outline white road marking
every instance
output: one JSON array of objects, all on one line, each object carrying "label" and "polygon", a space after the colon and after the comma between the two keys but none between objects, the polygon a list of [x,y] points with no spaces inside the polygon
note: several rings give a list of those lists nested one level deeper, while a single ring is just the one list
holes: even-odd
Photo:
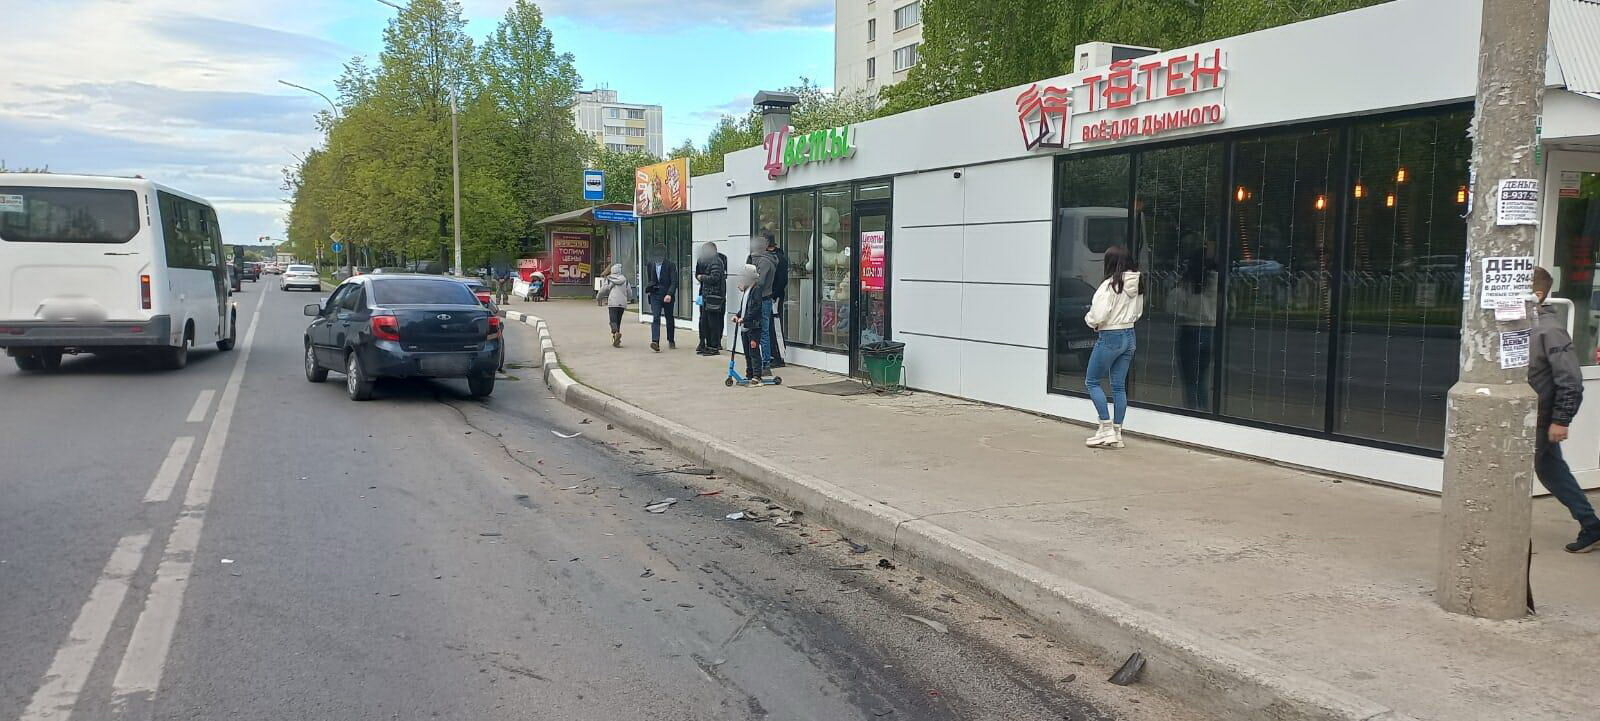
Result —
[{"label": "white road marking", "polygon": [[176,438],[167,456],[159,468],[155,477],[144,498],[144,503],[158,503],[167,501],[174,489],[180,473],[189,455],[195,440],[194,436],[182,436]]},{"label": "white road marking", "polygon": [[222,456],[260,315],[263,295],[259,296],[246,333],[239,347],[237,359],[225,386],[190,480],[179,516],[169,537],[149,593],[113,682],[113,710],[121,714],[134,706],[147,710],[159,687],[203,528],[205,515],[220,468]]},{"label": "white road marking", "polygon": [[186,419],[186,423],[196,423],[204,421],[208,409],[215,394],[214,389],[205,389],[200,391],[198,396]]},{"label": "white road marking", "polygon": [[136,571],[152,534],[146,533],[122,537],[70,630],[68,639],[58,650],[41,686],[35,694],[30,704],[20,717],[20,721],[65,721],[69,719],[89,674],[99,655],[115,618],[129,588],[129,580]]}]

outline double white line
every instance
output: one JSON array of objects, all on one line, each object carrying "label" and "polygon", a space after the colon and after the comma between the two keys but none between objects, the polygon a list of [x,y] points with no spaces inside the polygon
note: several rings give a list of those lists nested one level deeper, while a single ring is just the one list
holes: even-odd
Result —
[{"label": "double white line", "polygon": [[[261,293],[198,458],[179,515],[171,531],[147,599],[113,682],[113,710],[120,716],[149,716],[171,645],[221,460],[261,311]],[[45,676],[44,681],[19,721],[68,721],[129,588],[129,581],[139,566],[151,536],[148,532],[122,538]],[[170,497],[195,439],[190,435],[176,439],[143,500],[158,503]],[[204,391],[187,418],[188,422],[202,421],[212,391]]]}]

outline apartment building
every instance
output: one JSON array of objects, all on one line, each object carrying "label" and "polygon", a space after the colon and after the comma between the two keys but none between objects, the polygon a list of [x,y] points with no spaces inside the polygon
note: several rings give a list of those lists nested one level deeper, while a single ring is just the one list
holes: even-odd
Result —
[{"label": "apartment building", "polygon": [[574,109],[575,121],[578,129],[604,147],[617,151],[644,150],[658,157],[664,155],[662,106],[619,102],[617,91],[608,88],[578,92]]},{"label": "apartment building", "polygon": [[860,90],[871,92],[904,79],[911,68],[918,63],[920,46],[922,41],[921,0],[836,0],[834,88]]}]

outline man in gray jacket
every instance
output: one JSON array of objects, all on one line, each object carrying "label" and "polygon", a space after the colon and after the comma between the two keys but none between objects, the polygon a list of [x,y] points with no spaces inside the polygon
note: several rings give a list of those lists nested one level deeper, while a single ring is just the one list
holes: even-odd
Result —
[{"label": "man in gray jacket", "polygon": [[1558,318],[1554,308],[1544,303],[1553,286],[1553,278],[1545,268],[1536,267],[1533,272],[1532,286],[1536,301],[1536,322],[1530,338],[1529,382],[1538,396],[1535,466],[1536,475],[1545,488],[1563,504],[1582,527],[1576,540],[1564,547],[1569,553],[1584,553],[1600,547],[1600,519],[1562,456],[1560,445],[1568,436],[1568,427],[1578,411],[1582,400],[1582,379],[1580,363],[1573,349],[1573,342]]},{"label": "man in gray jacket", "polygon": [[761,299],[760,358],[763,375],[767,375],[772,363],[772,317],[775,306],[772,298],[774,294],[777,269],[776,260],[768,249],[775,244],[775,238],[771,231],[765,231],[750,240],[750,255],[745,262],[756,267],[759,279],[755,287]]}]

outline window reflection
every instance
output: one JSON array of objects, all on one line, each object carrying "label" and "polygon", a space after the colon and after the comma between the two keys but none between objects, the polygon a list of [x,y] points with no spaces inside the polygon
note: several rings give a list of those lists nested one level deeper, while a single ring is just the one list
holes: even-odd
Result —
[{"label": "window reflection", "polygon": [[1135,205],[1136,251],[1145,275],[1145,315],[1137,326],[1138,350],[1134,357],[1132,398],[1141,402],[1210,411],[1212,361],[1218,287],[1216,235],[1223,215],[1223,147],[1219,142],[1154,150],[1138,155]]},{"label": "window reflection", "polygon": [[1572,301],[1574,315],[1574,348],[1579,354],[1583,365],[1597,364],[1596,350],[1600,343],[1600,294],[1596,285],[1596,241],[1600,239],[1600,173],[1584,171],[1567,171],[1562,174],[1567,176],[1555,198],[1557,205],[1555,231],[1554,266],[1550,269],[1559,279],[1555,295]]},{"label": "window reflection", "polygon": [[1221,409],[1227,415],[1312,429],[1324,429],[1325,421],[1336,223],[1328,201],[1341,162],[1337,131],[1325,129],[1239,141],[1236,146],[1227,305]]},{"label": "window reflection", "polygon": [[820,193],[820,232],[818,238],[820,253],[816,256],[817,264],[815,275],[818,279],[819,333],[816,344],[821,348],[840,351],[849,350],[850,325],[854,317],[851,308],[853,289],[851,285],[854,237],[851,194],[849,185],[823,189]]},{"label": "window reflection", "polygon": [[1344,304],[1339,374],[1339,407],[1335,430],[1344,434],[1435,449],[1443,448],[1446,393],[1457,377],[1462,277],[1466,237],[1465,204],[1457,202],[1459,189],[1466,184],[1470,145],[1466,133],[1470,115],[1461,112],[1358,124],[1351,129],[1351,171],[1354,185],[1363,188],[1361,199],[1352,197],[1343,285]]},{"label": "window reflection", "polygon": [[817,270],[812,260],[816,214],[814,191],[801,191],[784,194],[783,232],[780,238],[780,249],[789,259],[788,283],[783,292],[781,315],[783,337],[788,341],[806,345],[814,344],[815,281]]},{"label": "window reflection", "polygon": [[1103,275],[1103,253],[1112,245],[1128,242],[1129,216],[1129,154],[1110,154],[1085,157],[1069,157],[1058,163],[1058,206],[1054,241],[1055,261],[1053,285],[1054,319],[1051,389],[1084,393],[1084,373],[1096,336],[1082,320]]}]

